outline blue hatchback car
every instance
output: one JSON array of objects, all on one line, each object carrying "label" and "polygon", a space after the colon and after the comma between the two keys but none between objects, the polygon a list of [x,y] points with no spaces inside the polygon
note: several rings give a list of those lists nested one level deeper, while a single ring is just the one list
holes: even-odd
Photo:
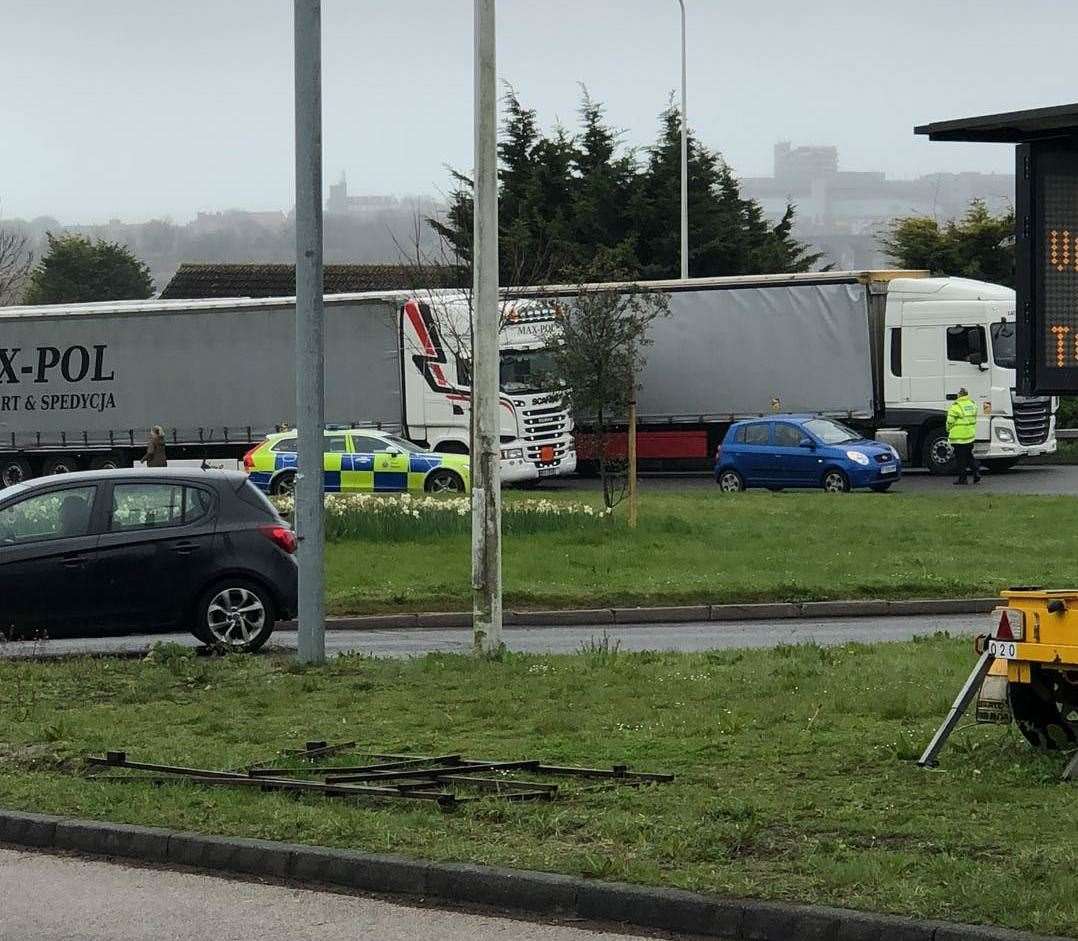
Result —
[{"label": "blue hatchback car", "polygon": [[777,415],[772,417],[736,422],[730,427],[717,454],[714,470],[716,481],[724,492],[737,492],[749,487],[763,487],[774,490],[790,487],[819,488],[832,492],[845,492],[855,488],[868,488],[882,493],[901,477],[902,468],[898,453],[891,446],[868,439],[832,419],[808,415]]}]

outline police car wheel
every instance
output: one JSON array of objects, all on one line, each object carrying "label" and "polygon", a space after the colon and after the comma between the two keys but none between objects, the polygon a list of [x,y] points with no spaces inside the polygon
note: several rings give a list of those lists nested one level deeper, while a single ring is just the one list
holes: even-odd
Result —
[{"label": "police car wheel", "polygon": [[234,652],[255,652],[267,641],[274,629],[275,614],[269,593],[259,585],[241,578],[231,578],[213,586],[202,595],[197,608],[194,634],[199,640],[213,648]]},{"label": "police car wheel", "polygon": [[271,485],[271,490],[272,494],[280,496],[292,497],[295,495],[296,481],[296,475],[294,471],[289,471],[279,474],[273,481]]},{"label": "police car wheel", "polygon": [[824,474],[822,483],[823,489],[827,492],[839,493],[848,492],[850,489],[850,484],[848,478],[841,470],[835,469],[831,469]]},{"label": "police car wheel", "polygon": [[463,493],[464,489],[463,481],[455,472],[444,470],[436,470],[428,476],[425,485],[425,490],[429,493]]},{"label": "police car wheel", "polygon": [[1053,671],[1045,671],[1034,666],[1035,673],[1030,684],[1008,683],[1008,694],[1013,717],[1019,731],[1035,748],[1050,751],[1072,749],[1078,742],[1078,695],[1060,678],[1051,675]]}]

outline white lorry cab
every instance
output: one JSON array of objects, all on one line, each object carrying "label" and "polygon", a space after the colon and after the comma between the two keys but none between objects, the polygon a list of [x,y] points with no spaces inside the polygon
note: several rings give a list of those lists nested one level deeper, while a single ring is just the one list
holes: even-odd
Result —
[{"label": "white lorry cab", "polygon": [[[502,304],[499,337],[500,360],[501,478],[504,483],[519,483],[575,473],[577,464],[569,407],[564,394],[552,383],[554,371],[549,345],[559,336],[556,306],[530,299]],[[408,299],[400,309],[400,340],[404,393],[403,425],[405,436],[442,453],[468,453],[471,403],[471,362],[470,305],[465,295],[433,292],[427,296]]]},{"label": "white lorry cab", "polygon": [[[947,471],[954,457],[944,427],[934,420],[957,396],[958,388],[965,387],[979,410],[974,454],[992,469],[1005,470],[1022,458],[1056,451],[1054,416],[1056,402],[1051,397],[1024,397],[1016,394],[1015,291],[1002,286],[960,278],[899,278],[887,283],[883,345],[885,407],[879,437],[884,438],[937,473]],[[901,440],[893,440],[886,428],[904,429]],[[908,433],[921,428],[920,435]]]}]

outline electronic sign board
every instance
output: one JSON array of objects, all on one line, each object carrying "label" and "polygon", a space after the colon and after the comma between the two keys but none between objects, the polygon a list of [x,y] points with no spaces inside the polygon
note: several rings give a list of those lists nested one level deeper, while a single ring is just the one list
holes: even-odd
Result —
[{"label": "electronic sign board", "polygon": [[1019,305],[1017,315],[1018,391],[1023,394],[1058,394],[1078,391],[1078,145],[1070,137],[1022,144],[1017,148],[1016,205],[1016,268]]}]

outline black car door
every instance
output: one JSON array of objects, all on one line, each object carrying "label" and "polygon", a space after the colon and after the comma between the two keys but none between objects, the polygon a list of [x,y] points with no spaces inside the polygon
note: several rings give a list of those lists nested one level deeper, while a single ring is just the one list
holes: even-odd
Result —
[{"label": "black car door", "polygon": [[110,620],[125,628],[150,631],[171,627],[184,627],[195,601],[194,595],[204,586],[213,567],[214,520],[217,502],[213,489],[176,480],[160,481],[115,481],[109,494],[106,527],[100,538],[93,573],[107,600]]},{"label": "black car door", "polygon": [[100,512],[97,485],[73,485],[38,489],[0,501],[0,631],[27,635],[67,633],[94,620],[90,595],[89,563],[98,539]]}]

